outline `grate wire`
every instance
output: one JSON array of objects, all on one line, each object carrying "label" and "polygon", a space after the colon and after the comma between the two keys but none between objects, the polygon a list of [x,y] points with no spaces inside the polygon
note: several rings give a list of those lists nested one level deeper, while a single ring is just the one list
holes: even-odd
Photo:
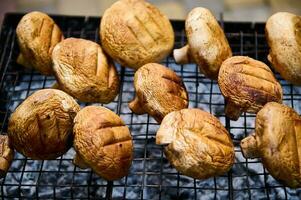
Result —
[{"label": "grate wire", "polygon": [[[177,65],[171,55],[161,62],[166,66],[173,69],[184,81],[190,99],[189,106],[204,109],[219,118],[231,135],[235,146],[236,159],[233,168],[227,173],[221,176],[205,180],[197,180],[184,176],[171,167],[164,154],[162,147],[155,145],[155,135],[159,125],[148,115],[137,116],[130,111],[127,105],[134,98],[133,79],[134,71],[117,65],[120,78],[120,93],[112,103],[104,105],[120,115],[132,132],[134,147],[134,160],[128,176],[113,182],[103,180],[89,169],[80,169],[72,164],[72,159],[75,153],[72,149],[58,159],[47,161],[37,161],[27,158],[17,153],[10,169],[6,177],[0,180],[0,199],[12,199],[16,198],[27,199],[138,199],[200,199],[206,196],[209,199],[298,199],[301,195],[300,190],[293,190],[282,186],[279,182],[275,181],[263,167],[259,159],[251,160],[243,158],[239,145],[241,139],[254,131],[255,114],[244,113],[237,122],[229,120],[224,113],[225,102],[221,94],[216,81],[212,81],[206,78],[200,73],[196,64]],[[16,59],[19,52],[16,37],[15,29],[23,14],[17,13],[8,13],[5,18],[0,35],[0,112],[1,134],[6,134],[9,116],[21,102],[35,91],[44,88],[50,88],[55,81],[54,77],[46,77],[35,71],[26,69],[16,63]],[[239,22],[225,22],[221,14],[220,23],[226,34],[234,55],[242,55],[249,56],[269,64],[266,58],[269,50],[265,40],[263,23]],[[100,42],[99,33],[98,35],[100,18],[95,17],[65,16],[51,15],[62,30],[65,37],[78,37]],[[283,97],[284,103],[301,112],[301,88],[288,83],[275,73],[283,88],[284,93]],[[183,21],[172,20],[172,24],[175,32],[175,49],[184,46],[186,41]],[[92,105],[79,102],[81,106]]]}]

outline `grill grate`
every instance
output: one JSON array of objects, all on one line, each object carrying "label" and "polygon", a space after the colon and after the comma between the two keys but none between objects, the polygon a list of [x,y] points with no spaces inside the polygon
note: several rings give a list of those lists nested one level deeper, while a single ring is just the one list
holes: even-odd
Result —
[{"label": "grill grate", "polygon": [[[171,68],[182,77],[189,93],[190,107],[196,107],[204,109],[219,118],[229,131],[234,141],[236,158],[233,168],[225,175],[204,180],[196,180],[182,175],[172,168],[166,159],[160,146],[155,145],[155,135],[159,125],[148,115],[137,116],[130,111],[127,104],[134,96],[133,81],[134,70],[117,66],[121,79],[120,93],[113,103],[104,105],[119,114],[130,128],[134,142],[134,159],[129,175],[119,181],[107,182],[100,178],[89,169],[83,170],[76,167],[71,163],[75,151],[72,149],[58,159],[46,161],[37,161],[29,159],[17,153],[10,169],[6,177],[0,180],[1,189],[0,195],[1,199],[21,198],[32,199],[51,199],[55,198],[68,199],[126,199],[278,199],[299,199],[301,195],[301,190],[294,190],[284,187],[272,178],[262,166],[259,159],[251,160],[243,158],[239,145],[240,140],[254,130],[255,114],[243,114],[238,121],[230,121],[224,114],[224,100],[221,94],[216,81],[211,81],[198,72],[198,68],[195,64],[183,65],[177,65],[172,57],[168,57],[162,63]],[[53,77],[46,77],[33,70],[27,70],[15,63],[19,50],[16,39],[15,28],[23,14],[11,13],[6,15],[1,31],[0,40],[0,117],[1,133],[6,134],[9,115],[24,99],[38,89],[51,87],[55,80]],[[268,63],[266,58],[268,50],[264,35],[264,23],[223,22],[222,17],[220,21],[235,55],[246,55]],[[99,26],[100,18],[92,17],[64,16],[52,16],[64,33],[64,37],[79,37],[99,42]],[[296,109],[301,114],[301,88],[290,85],[276,74],[282,85],[284,94],[284,103]],[[176,35],[175,49],[181,47],[186,43],[183,21],[171,21]],[[81,106],[89,105],[81,103]]]}]

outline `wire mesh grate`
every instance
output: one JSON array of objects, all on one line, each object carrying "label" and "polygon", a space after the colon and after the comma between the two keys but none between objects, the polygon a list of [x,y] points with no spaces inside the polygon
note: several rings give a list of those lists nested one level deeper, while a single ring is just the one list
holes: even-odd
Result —
[{"label": "wire mesh grate", "polygon": [[[5,199],[19,198],[34,199],[51,199],[55,198],[66,199],[200,199],[299,199],[301,195],[301,190],[294,190],[284,187],[270,176],[258,159],[251,160],[243,158],[239,145],[240,140],[254,130],[255,114],[243,114],[238,121],[230,121],[224,114],[224,99],[221,94],[216,81],[211,81],[200,74],[196,65],[177,65],[171,56],[163,60],[163,64],[173,69],[183,79],[189,94],[189,107],[197,107],[212,113],[224,124],[231,134],[235,145],[236,159],[232,169],[225,175],[204,180],[197,180],[179,174],[167,161],[160,146],[155,145],[155,135],[159,125],[148,115],[135,115],[129,109],[127,104],[134,96],[133,80],[134,70],[117,66],[121,81],[120,93],[112,103],[104,105],[120,115],[130,129],[134,140],[134,159],[128,176],[118,181],[108,182],[100,178],[89,169],[83,170],[76,167],[71,163],[75,152],[71,148],[65,155],[54,160],[40,161],[31,160],[17,153],[10,169],[6,177],[0,180],[1,189],[0,198]],[[14,110],[24,99],[37,90],[51,87],[55,81],[54,77],[46,77],[33,70],[28,70],[17,64],[16,60],[19,50],[16,39],[15,28],[23,14],[11,13],[6,15],[1,31],[0,40],[0,117],[1,133],[5,134],[7,130],[7,123],[10,115]],[[224,22],[221,17],[220,21],[235,55],[246,55],[267,63],[268,48],[265,40],[263,23]],[[52,16],[64,33],[64,37],[79,37],[99,42],[99,26],[100,18],[95,17],[61,16]],[[276,76],[282,85],[284,94],[284,103],[296,109],[301,114],[301,88],[290,85],[277,74]],[[183,21],[171,21],[176,35],[175,48],[182,47],[186,41]],[[81,107],[89,104],[81,103]]]}]

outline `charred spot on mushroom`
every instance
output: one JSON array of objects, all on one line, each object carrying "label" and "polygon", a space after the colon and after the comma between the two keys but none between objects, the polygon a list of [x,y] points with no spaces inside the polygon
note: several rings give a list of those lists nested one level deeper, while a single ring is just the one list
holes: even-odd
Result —
[{"label": "charred spot on mushroom", "polygon": [[[16,150],[24,155],[33,159],[43,160],[44,159],[53,159],[65,153],[70,147],[72,143],[72,132],[74,115],[70,115],[70,113],[76,113],[79,111],[80,107],[72,97],[62,91],[54,89],[44,89],[35,92],[19,105],[10,117],[8,127],[8,135],[12,145]],[[67,105],[68,109],[65,109]]]},{"label": "charred spot on mushroom", "polygon": [[270,102],[265,105],[257,114],[256,118],[255,133],[254,133],[242,140],[240,145],[245,158],[261,158],[264,166],[275,179],[279,180],[287,186],[294,188],[301,187],[300,157],[301,155],[301,118],[291,107],[274,102]]},{"label": "charred spot on mushroom", "polygon": [[237,120],[241,112],[245,112],[256,113],[268,102],[274,101],[277,102],[282,102],[282,90],[281,86],[275,78],[271,70],[265,64],[261,62],[248,57],[242,56],[234,56],[224,61],[220,69],[218,80],[218,82],[221,92],[227,101],[226,110],[226,114],[229,118],[233,120]]},{"label": "charred spot on mushroom", "polygon": [[74,128],[74,147],[77,154],[73,162],[80,167],[89,166],[99,175],[107,180],[114,180],[119,179],[126,175],[127,175],[129,169],[133,158],[133,142],[128,128],[121,119],[120,117],[108,109],[103,107],[91,106],[87,106],[78,113],[74,120],[75,123]]},{"label": "charred spot on mushroom", "polygon": [[181,110],[172,112],[165,116],[157,133],[156,138],[156,143],[160,145],[164,145],[164,152],[167,158],[170,162],[177,170],[185,175],[200,179],[205,179],[214,176],[226,173],[231,167],[234,161],[234,147],[229,134],[220,122],[220,121],[210,114],[199,109],[183,109]]},{"label": "charred spot on mushroom", "polygon": [[173,111],[182,109],[188,107],[188,95],[184,84],[182,80],[170,69],[159,64],[154,63],[150,63],[145,65],[137,70],[135,74],[134,80],[134,84],[136,92],[136,96],[134,100],[129,103],[129,107],[134,113],[139,114],[147,113],[153,117],[154,117],[156,121],[160,123],[164,116]]},{"label": "charred spot on mushroom", "polygon": [[51,75],[53,74],[51,54],[53,49],[56,44],[60,42],[63,38],[62,32],[52,19],[47,15],[41,12],[34,11],[23,16],[18,25],[16,30],[20,51],[21,52],[17,60],[18,63],[26,67],[30,68],[32,67],[37,70],[43,74],[47,75]]},{"label": "charred spot on mushroom", "polygon": [[103,52],[100,46],[94,42],[82,39],[68,38],[60,43],[54,48],[52,56],[54,64],[53,67],[58,84],[60,88],[69,94],[83,102],[93,102],[108,103],[114,100],[119,90],[119,79],[117,71],[113,63]]}]

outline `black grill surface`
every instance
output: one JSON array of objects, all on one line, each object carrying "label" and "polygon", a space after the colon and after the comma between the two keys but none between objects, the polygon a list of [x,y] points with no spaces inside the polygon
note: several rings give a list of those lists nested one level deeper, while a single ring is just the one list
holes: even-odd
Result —
[{"label": "black grill surface", "polygon": [[[128,176],[113,182],[108,182],[99,177],[89,169],[85,170],[80,169],[72,164],[72,159],[75,153],[72,148],[63,156],[54,160],[42,161],[31,160],[17,153],[10,169],[5,178],[0,179],[0,198],[5,199],[19,198],[24,199],[129,199],[249,199],[299,199],[301,195],[301,190],[294,190],[285,187],[270,176],[258,159],[245,159],[242,155],[239,145],[240,140],[254,131],[255,114],[243,114],[238,121],[230,121],[224,114],[224,99],[220,92],[216,81],[211,81],[200,74],[198,68],[195,64],[177,65],[171,55],[161,63],[175,71],[184,80],[190,99],[189,106],[203,109],[215,115],[225,126],[230,133],[234,142],[236,158],[233,167],[227,174],[205,180],[198,180],[179,174],[175,169],[171,167],[164,155],[162,147],[155,145],[155,135],[159,125],[148,115],[135,115],[129,109],[127,104],[134,96],[133,80],[134,70],[117,66],[121,81],[120,93],[112,103],[104,105],[119,114],[130,129],[134,140],[134,159]],[[18,23],[23,14],[15,13],[6,14],[1,31],[0,40],[0,129],[2,134],[6,134],[9,116],[23,100],[37,90],[51,87],[55,81],[54,77],[46,77],[33,70],[28,70],[16,63],[16,59],[19,52],[15,30]],[[221,16],[220,23],[224,30],[235,55],[246,55],[264,62],[270,66],[267,60],[268,48],[264,34],[264,23],[236,22],[224,22]],[[95,17],[65,16],[51,15],[62,30],[65,37],[75,37],[100,42],[99,33],[100,18]],[[293,86],[276,75],[283,88],[284,96],[284,103],[294,108],[297,112],[301,114],[301,88]],[[186,42],[184,27],[184,21],[171,21],[176,35],[175,48],[182,47]],[[90,105],[81,102],[81,106]]]}]

